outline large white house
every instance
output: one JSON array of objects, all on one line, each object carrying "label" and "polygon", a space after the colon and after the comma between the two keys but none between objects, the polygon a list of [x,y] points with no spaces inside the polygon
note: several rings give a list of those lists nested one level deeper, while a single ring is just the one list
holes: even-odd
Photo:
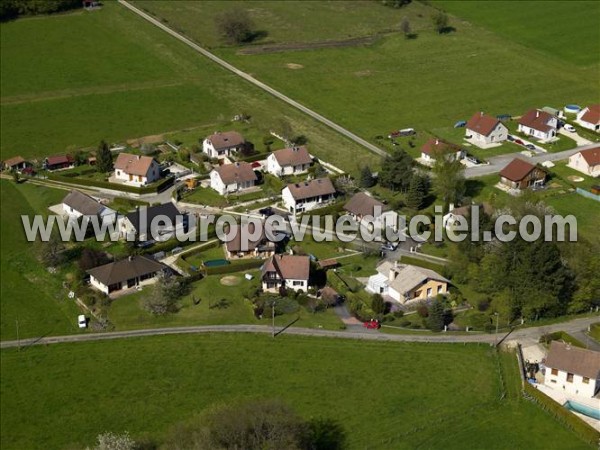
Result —
[{"label": "large white house", "polygon": [[158,163],[154,158],[147,156],[143,156],[126,153],[120,153],[117,158],[114,165],[116,180],[124,183],[136,186],[143,186],[160,179],[160,167]]},{"label": "large white house", "polygon": [[137,255],[121,260],[96,267],[87,271],[90,276],[90,285],[107,295],[117,291],[141,286],[155,282],[159,274],[168,270],[166,266],[145,256]]},{"label": "large white house", "polygon": [[263,265],[262,272],[262,289],[267,292],[279,292],[280,289],[290,289],[296,291],[307,291],[308,287],[310,272],[310,261],[308,256],[290,255],[274,255]]},{"label": "large white house", "polygon": [[558,125],[558,118],[554,115],[538,109],[533,109],[529,111],[518,120],[518,131],[538,139],[541,140],[548,140],[556,136]]},{"label": "large white house", "polygon": [[596,132],[600,132],[600,104],[596,104],[583,108],[577,115],[576,122],[584,128],[592,130]]},{"label": "large white house", "polygon": [[593,177],[600,177],[600,146],[581,151],[570,156],[569,159],[568,166],[586,175]]},{"label": "large white house", "polygon": [[309,211],[321,207],[334,200],[336,192],[335,188],[329,178],[320,178],[304,182],[288,184],[282,191],[282,200],[287,210],[293,214],[297,214]]},{"label": "large white house", "polygon": [[482,112],[478,112],[473,115],[466,124],[466,136],[473,144],[485,147],[491,144],[500,143],[507,140],[508,134],[508,128],[497,118],[487,115]]},{"label": "large white house", "polygon": [[218,167],[211,171],[210,176],[210,187],[222,195],[236,192],[253,187],[258,179],[251,164],[246,162],[235,162],[237,163],[223,165]]},{"label": "large white house", "polygon": [[307,172],[312,162],[312,158],[304,145],[299,147],[294,147],[278,150],[270,154],[267,159],[267,172],[276,176],[293,175],[301,174]]},{"label": "large white house", "polygon": [[203,152],[211,158],[223,158],[231,156],[244,148],[246,144],[245,140],[241,134],[235,131],[229,131],[225,132],[216,132],[203,140]]},{"label": "large white house", "polygon": [[395,231],[398,231],[399,222],[399,218],[397,213],[384,204],[365,192],[359,192],[352,197],[344,206],[344,210],[355,220],[362,226],[366,227],[372,231],[376,229],[384,230],[386,228],[390,228]]},{"label": "large white house", "polygon": [[94,216],[99,218],[101,223],[113,223],[117,218],[117,212],[102,204],[95,199],[77,190],[72,190],[63,198],[62,203],[63,212],[71,219],[77,219],[83,216],[92,217]]},{"label": "large white house", "polygon": [[572,346],[572,345],[556,341],[552,341],[545,363],[544,384],[554,389],[557,389],[568,394],[591,398],[600,390],[600,352],[593,351]]}]

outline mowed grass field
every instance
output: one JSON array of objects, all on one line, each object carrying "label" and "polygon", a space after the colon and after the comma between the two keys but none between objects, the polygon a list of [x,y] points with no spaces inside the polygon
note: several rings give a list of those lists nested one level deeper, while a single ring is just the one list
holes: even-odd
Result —
[{"label": "mowed grass field", "polygon": [[[575,32],[561,38],[562,46],[568,45],[591,63],[584,66],[575,65],[569,58],[539,50],[516,36],[509,39],[491,28],[456,19],[450,21],[457,31],[440,36],[433,29],[430,17],[437,10],[418,1],[398,10],[372,2],[370,15],[365,14],[365,22],[378,18],[387,29],[390,22],[399,24],[404,16],[409,19],[417,39],[407,39],[398,31],[379,36],[373,45],[250,54],[242,54],[237,47],[223,46],[212,50],[228,61],[369,140],[399,128],[414,127],[421,131],[452,127],[456,121],[468,119],[473,113],[482,110],[494,114],[506,113],[518,116],[533,107],[553,106],[561,107],[568,103],[590,104],[598,99],[598,38],[588,43],[588,30],[580,36]],[[214,28],[193,26],[200,18],[199,8],[188,3],[157,1],[136,1],[201,43],[207,41],[207,33],[213,33]],[[306,33],[297,38],[292,32],[282,36],[276,30],[279,26],[278,20],[264,20],[261,7],[249,2],[245,8],[256,23],[256,29],[264,30],[281,45],[306,41]],[[594,29],[597,36],[597,5],[587,10],[589,14],[569,13],[564,5],[554,17],[560,17],[564,27]],[[333,39],[334,33],[328,28],[307,22],[306,27],[311,29],[312,42]],[[546,3],[526,2],[529,11],[539,11],[538,17],[553,16]],[[521,25],[529,30],[545,26],[545,19],[528,20]],[[505,1],[502,19],[509,16],[514,7]],[[352,14],[343,14],[334,23],[341,29],[340,21]],[[292,13],[298,5],[285,2]],[[377,26],[373,25],[371,30],[363,29],[366,34],[373,34]],[[212,8],[212,3],[204,4],[202,11]],[[285,14],[276,16],[285,22]],[[500,14],[490,14],[490,21]],[[583,47],[578,44],[583,40],[587,41]],[[305,10],[299,6],[299,15]]]},{"label": "mowed grass field", "polygon": [[252,115],[252,125],[266,134],[283,118],[291,124],[294,133],[307,136],[312,152],[326,159],[336,159],[345,170],[357,171],[360,163],[378,164],[379,158],[216,65],[114,2],[107,2],[101,10],[23,19],[3,24],[1,30],[1,87],[0,110],[1,128],[0,155],[2,159],[16,155],[33,158],[83,147],[96,147],[102,138],[110,142],[120,142],[132,138],[215,125],[219,129],[224,128],[234,115],[243,112]]},{"label": "mowed grass field", "polygon": [[2,340],[17,339],[17,321],[20,338],[76,333],[78,329],[76,321],[79,310],[72,300],[67,299],[67,291],[62,288],[60,274],[50,274],[37,258],[40,243],[30,243],[26,239],[21,220],[21,214],[26,214],[33,218],[34,214],[48,215],[47,207],[60,202],[66,192],[25,183],[18,185],[5,180],[0,180],[1,205],[0,237],[1,241],[0,264],[2,271],[0,289],[0,336]]},{"label": "mowed grass field", "polygon": [[[282,336],[274,340],[268,336],[245,334],[214,334],[153,337],[29,348],[25,351],[8,350],[1,353],[1,423],[3,449],[74,448],[92,444],[96,435],[107,430],[118,432],[129,431],[134,438],[148,437],[158,441],[173,424],[187,420],[212,405],[242,399],[281,398],[306,418],[331,418],[342,424],[347,433],[350,449],[478,448],[495,449],[518,448],[586,448],[585,444],[536,406],[519,398],[515,356],[497,357],[488,346],[382,343]],[[508,397],[500,401],[500,371],[505,375]]]}]

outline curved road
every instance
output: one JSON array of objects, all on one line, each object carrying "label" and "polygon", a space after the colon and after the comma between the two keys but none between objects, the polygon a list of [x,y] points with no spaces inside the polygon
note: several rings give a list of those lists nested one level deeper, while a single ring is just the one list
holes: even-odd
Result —
[{"label": "curved road", "polygon": [[387,152],[374,145],[314,111],[308,108],[256,79],[247,73],[240,70],[195,43],[181,34],[173,30],[143,11],[132,5],[125,0],[119,0],[119,3],[149,22],[187,45],[204,56],[256,86],[308,115],[331,128],[374,153],[384,157],[388,155]]},{"label": "curved road", "polygon": [[[209,326],[175,327],[100,333],[91,333],[63,336],[44,337],[35,339],[25,339],[18,341],[0,341],[0,349],[40,345],[107,340],[114,339],[181,334],[222,333],[272,333],[272,328],[268,326],[256,325],[213,325]],[[389,334],[373,331],[332,331],[326,330],[291,327],[282,332],[289,335],[351,339],[375,341],[400,342],[457,343],[485,343],[492,344],[496,342],[496,337],[492,334],[440,334],[436,335],[408,334]],[[556,331],[564,331],[568,333],[575,333],[587,330],[588,326],[600,320],[600,316],[595,316],[577,319],[567,322],[538,327],[525,328],[512,332],[509,337],[510,340],[538,340],[541,335]],[[499,340],[505,334],[499,334]]]}]

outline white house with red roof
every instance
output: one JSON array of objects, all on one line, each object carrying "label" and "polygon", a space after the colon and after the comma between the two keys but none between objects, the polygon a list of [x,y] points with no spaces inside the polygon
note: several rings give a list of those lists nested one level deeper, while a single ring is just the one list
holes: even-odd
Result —
[{"label": "white house with red roof", "polygon": [[588,176],[595,177],[600,177],[600,146],[581,151],[570,156],[569,159],[568,166]]},{"label": "white house with red roof", "polygon": [[246,144],[244,137],[239,133],[235,131],[229,131],[225,132],[216,132],[204,139],[203,144],[203,152],[211,158],[226,158],[243,149]]},{"label": "white house with red roof", "polygon": [[221,195],[237,192],[243,190],[248,189],[254,186],[258,178],[251,164],[246,162],[237,162],[232,164],[225,164],[218,167],[211,171],[210,176],[210,187],[216,191]]},{"label": "white house with red roof", "polygon": [[518,131],[532,137],[542,140],[549,140],[556,136],[558,125],[558,119],[556,116],[544,111],[537,109],[533,109],[529,111],[518,120]]},{"label": "white house with red roof", "polygon": [[276,176],[293,175],[301,174],[307,172],[312,162],[312,158],[305,146],[299,146],[278,150],[270,154],[267,159],[267,172]]},{"label": "white house with red roof", "polygon": [[465,156],[465,152],[462,148],[455,144],[453,144],[438,138],[431,138],[421,148],[421,155],[420,162],[427,165],[431,165],[434,164],[437,158],[442,155],[448,160],[462,160]]},{"label": "white house with red roof", "polygon": [[282,255],[273,255],[263,266],[261,273],[262,289],[267,292],[279,292],[280,289],[290,289],[296,291],[302,291],[306,292],[308,289],[310,273],[310,261],[308,256],[292,255]]},{"label": "white house with red roof", "polygon": [[115,173],[114,177],[115,181],[140,187],[152,183],[160,178],[160,166],[154,158],[147,156],[136,155],[127,153],[120,153],[117,158],[114,164]]},{"label": "white house with red roof", "polygon": [[591,130],[596,132],[600,132],[600,104],[596,104],[583,108],[577,115],[576,122],[583,127]]},{"label": "white house with red roof", "polygon": [[508,136],[508,128],[497,118],[487,115],[482,112],[478,112],[473,115],[466,124],[466,137],[471,143],[480,147],[485,148],[506,141]]}]

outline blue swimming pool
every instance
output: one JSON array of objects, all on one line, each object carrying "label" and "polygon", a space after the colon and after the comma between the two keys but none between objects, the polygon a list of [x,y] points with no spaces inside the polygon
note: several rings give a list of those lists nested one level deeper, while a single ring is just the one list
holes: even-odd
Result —
[{"label": "blue swimming pool", "polygon": [[594,407],[582,404],[572,401],[567,401],[563,406],[568,409],[579,413],[595,419],[600,420],[600,408],[594,408]]},{"label": "blue swimming pool", "polygon": [[205,261],[204,264],[205,267],[214,267],[226,265],[230,264],[231,263],[227,260],[223,259],[215,259],[213,260]]}]

